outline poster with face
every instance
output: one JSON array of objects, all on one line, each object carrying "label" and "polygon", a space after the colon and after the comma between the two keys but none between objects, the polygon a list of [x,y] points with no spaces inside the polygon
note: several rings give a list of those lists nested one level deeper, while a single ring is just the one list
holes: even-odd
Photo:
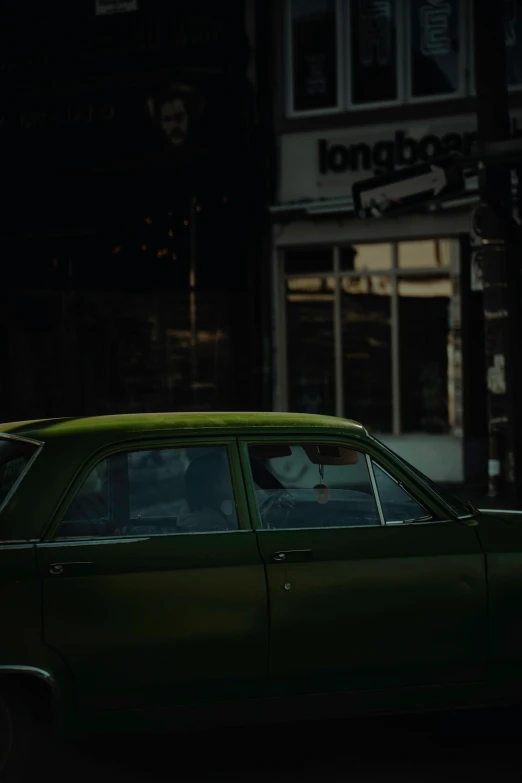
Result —
[{"label": "poster with face", "polygon": [[194,125],[203,110],[203,103],[202,99],[191,86],[184,84],[172,84],[169,88],[147,99],[147,104],[150,115],[168,143],[176,147],[180,147],[190,140],[194,130]]},{"label": "poster with face", "polygon": [[175,145],[183,144],[187,138],[189,122],[188,111],[185,102],[180,96],[167,101],[160,106],[160,124],[163,131],[167,138]]}]

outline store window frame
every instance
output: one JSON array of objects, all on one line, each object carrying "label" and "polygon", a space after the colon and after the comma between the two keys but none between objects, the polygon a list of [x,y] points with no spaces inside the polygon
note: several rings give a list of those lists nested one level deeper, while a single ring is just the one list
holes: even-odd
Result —
[{"label": "store window frame", "polygon": [[[376,109],[393,107],[407,102],[405,89],[407,85],[404,63],[404,58],[400,56],[406,43],[404,23],[405,4],[404,0],[396,0],[395,19],[397,41],[396,46],[396,82],[397,98],[388,100],[367,102],[354,102],[352,95],[352,59],[350,55],[352,27],[352,0],[343,0],[344,20],[342,35],[345,45],[345,66],[343,72],[344,80],[344,106],[346,110],[354,111],[363,110],[367,108]],[[406,5],[409,12],[409,0],[406,0]]]},{"label": "store window frame", "polygon": [[466,26],[466,19],[473,16],[472,12],[473,4],[467,0],[460,0],[459,4],[460,22],[460,30],[459,39],[460,51],[459,70],[459,89],[451,93],[442,93],[426,96],[415,96],[411,94],[412,82],[412,72],[411,21],[410,1],[408,0],[404,4],[406,16],[403,20],[405,32],[405,42],[407,46],[407,51],[404,88],[408,104],[424,104],[432,102],[439,102],[465,98],[470,92],[474,85],[474,81],[470,81],[473,41],[471,34],[472,24]]},{"label": "store window frame", "polygon": [[[460,46],[459,87],[455,92],[423,96],[412,96],[411,91],[411,78],[412,74],[410,37],[411,29],[410,0],[398,0],[396,7],[397,55],[397,97],[393,100],[369,102],[353,102],[351,85],[352,65],[350,54],[351,28],[351,0],[336,0],[336,11],[338,26],[336,38],[337,48],[337,106],[326,109],[294,110],[291,0],[284,0],[283,15],[283,55],[282,62],[285,92],[284,103],[284,115],[289,119],[334,115],[347,111],[361,111],[407,105],[436,103],[457,100],[476,95],[475,85],[473,39],[473,5],[470,0],[459,0],[459,10],[461,15],[459,41]],[[522,84],[508,87],[510,93],[522,90]]]},{"label": "store window frame", "polygon": [[283,59],[285,94],[285,114],[290,118],[325,116],[336,114],[343,110],[345,103],[345,56],[343,44],[344,16],[344,0],[335,0],[336,18],[337,23],[336,36],[337,58],[336,70],[337,80],[337,101],[335,106],[327,108],[303,110],[294,110],[294,83],[293,60],[292,11],[292,0],[284,0],[284,36]]},{"label": "store window frame", "polygon": [[[288,336],[286,306],[286,283],[288,279],[332,278],[334,282],[333,320],[334,348],[335,415],[344,419],[344,378],[342,324],[342,301],[341,282],[343,278],[361,278],[361,270],[347,271],[342,269],[341,260],[342,243],[321,243],[320,247],[327,245],[333,249],[333,267],[331,271],[318,273],[286,274],[285,269],[286,250],[310,250],[310,246],[294,246],[277,251],[275,259],[276,265],[274,277],[274,318],[276,343],[280,347],[277,352],[276,385],[274,389],[275,400],[283,411],[289,411],[287,347]],[[401,373],[400,354],[400,301],[398,285],[400,279],[428,278],[433,276],[434,272],[448,278],[450,282],[460,281],[460,254],[458,237],[449,235],[438,237],[416,237],[414,241],[446,241],[450,243],[449,263],[439,267],[400,268],[399,263],[399,244],[413,240],[408,238],[388,240],[391,250],[391,263],[389,269],[369,271],[370,276],[385,276],[391,280],[391,316],[390,320],[391,344],[392,430],[385,435],[399,436],[404,434],[402,426],[400,377]],[[455,428],[447,434],[454,437],[461,437],[461,428]],[[370,245],[376,243],[371,241],[358,242],[354,240],[350,245]],[[379,238],[378,243],[382,244],[385,240]],[[455,299],[453,294],[451,307]]]},{"label": "store window frame", "polygon": [[[469,89],[468,94],[472,97],[476,97],[477,93],[476,86],[475,56],[474,45],[474,38],[475,20],[473,4],[471,3],[469,7],[469,22],[468,45],[469,49],[468,64],[468,71]],[[508,95],[522,92],[522,80],[519,84],[507,85]]]}]

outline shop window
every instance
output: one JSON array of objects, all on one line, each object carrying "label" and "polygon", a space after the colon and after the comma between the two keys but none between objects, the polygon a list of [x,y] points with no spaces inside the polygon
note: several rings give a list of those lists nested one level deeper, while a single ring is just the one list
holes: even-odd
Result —
[{"label": "shop window", "polygon": [[338,102],[337,4],[336,0],[289,0],[289,34],[291,50],[291,108],[293,112],[310,112],[336,109]]},{"label": "shop window", "polygon": [[390,277],[382,275],[368,275],[357,278],[341,278],[341,305],[344,409],[349,417],[361,421],[372,430],[391,433],[392,427],[391,321],[391,297],[392,289]]},{"label": "shop window", "polygon": [[410,94],[412,98],[422,98],[435,96],[454,95],[460,92],[462,67],[461,34],[463,28],[461,17],[461,0],[445,0],[441,3],[431,3],[424,0],[410,0],[409,39],[410,71]]},{"label": "shop window", "polygon": [[398,243],[398,267],[405,270],[412,269],[449,268],[451,264],[451,242],[447,240],[424,240],[420,241],[411,241]]},{"label": "shop window", "polygon": [[392,258],[391,245],[389,243],[375,244],[351,245],[340,249],[340,266],[341,270],[349,272],[370,272],[391,269],[392,263]]},{"label": "shop window", "polygon": [[462,436],[462,370],[457,242],[451,238],[357,245],[332,248],[333,271],[326,275],[319,270],[296,276],[286,275],[286,359],[284,369],[286,397],[280,404],[293,411],[335,414],[359,420],[374,433],[395,434],[424,432]]},{"label": "shop window", "polygon": [[286,304],[287,340],[286,350],[287,358],[288,409],[299,412],[335,414],[334,321],[334,282],[332,278],[288,278],[287,283]]},{"label": "shop window", "polygon": [[397,101],[398,95],[397,34],[397,0],[359,0],[350,4],[350,28],[351,74],[351,102],[355,105],[389,102]]},{"label": "shop window", "polygon": [[440,434],[449,433],[448,384],[450,335],[450,310],[452,298],[451,283],[449,277],[433,276],[428,277],[399,278],[397,288],[399,300],[400,393],[401,427],[402,432],[430,432]]},{"label": "shop window", "polygon": [[285,270],[286,274],[302,274],[322,272],[331,272],[333,268],[333,255],[332,248],[319,248],[288,251],[285,258]]}]

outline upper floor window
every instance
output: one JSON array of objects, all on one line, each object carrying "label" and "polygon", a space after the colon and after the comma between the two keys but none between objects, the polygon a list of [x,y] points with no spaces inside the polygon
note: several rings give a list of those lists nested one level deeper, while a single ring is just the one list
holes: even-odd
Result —
[{"label": "upper floor window", "polygon": [[338,58],[337,43],[338,25],[337,0],[289,0],[291,55],[291,90],[293,107],[296,112],[310,112],[330,110],[338,108]]},{"label": "upper floor window", "polygon": [[349,44],[346,49],[350,53],[349,60],[346,64],[351,72],[350,89],[351,103],[356,106],[364,104],[395,102],[398,98],[397,37],[398,25],[396,0],[359,0],[350,4],[349,25],[350,31]]},{"label": "upper floor window", "polygon": [[463,26],[461,16],[461,0],[410,0],[409,19],[409,94],[413,99],[441,96],[461,95],[463,86],[462,51]]},{"label": "upper floor window", "polygon": [[[295,116],[460,97],[474,92],[473,73],[473,48],[470,34],[472,15],[472,0],[287,0],[287,115]],[[507,83],[511,88],[522,87],[522,0],[501,0],[506,17]]]}]

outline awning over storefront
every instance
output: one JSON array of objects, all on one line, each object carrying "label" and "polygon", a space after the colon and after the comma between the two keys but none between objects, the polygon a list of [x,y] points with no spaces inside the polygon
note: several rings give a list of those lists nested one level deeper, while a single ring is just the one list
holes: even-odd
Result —
[{"label": "awning over storefront", "polygon": [[[305,200],[272,205],[270,209],[271,214],[278,217],[285,215],[303,217],[307,215],[311,217],[331,216],[337,214],[341,214],[346,217],[355,217],[353,200],[351,196],[346,197],[315,200]],[[436,212],[440,210],[459,209],[467,206],[471,207],[478,202],[478,184],[476,176],[466,180],[465,193],[457,198],[455,196],[435,200],[417,208],[415,212]],[[516,191],[514,182],[514,196]]]}]

